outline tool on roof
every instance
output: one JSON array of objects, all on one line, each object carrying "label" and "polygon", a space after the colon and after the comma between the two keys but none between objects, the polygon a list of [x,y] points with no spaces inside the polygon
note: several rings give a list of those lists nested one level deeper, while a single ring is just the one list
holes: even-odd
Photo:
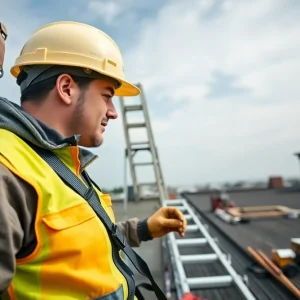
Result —
[{"label": "tool on roof", "polygon": [[271,257],[274,264],[280,268],[286,277],[291,278],[296,277],[299,272],[299,268],[295,262],[296,255],[294,251],[291,249],[272,249],[271,252]]},{"label": "tool on roof", "polygon": [[300,299],[300,291],[283,273],[265,254],[260,250],[255,251],[252,247],[248,246],[247,249],[249,253],[253,258],[258,263],[269,272],[272,276],[278,280],[287,288],[299,299]]},{"label": "tool on roof", "polygon": [[291,238],[290,247],[291,248],[281,249],[272,249],[271,252],[272,261],[278,266],[287,277],[292,278],[298,275],[300,271],[299,267],[300,261],[300,239],[298,238]]},{"label": "tool on roof", "polygon": [[300,265],[300,238],[291,238],[290,243],[290,248],[295,254],[295,256],[294,261],[298,264]]}]

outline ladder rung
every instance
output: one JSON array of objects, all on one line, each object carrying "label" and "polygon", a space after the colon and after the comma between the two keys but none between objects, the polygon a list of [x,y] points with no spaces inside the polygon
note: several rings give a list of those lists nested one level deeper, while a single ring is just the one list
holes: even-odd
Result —
[{"label": "ladder rung", "polygon": [[183,201],[182,203],[182,200],[176,199],[172,200],[166,200],[164,201],[166,205],[174,206],[178,205],[182,205]]},{"label": "ladder rung", "polygon": [[177,206],[177,208],[183,212],[184,211],[186,211],[186,208],[183,206]]},{"label": "ladder rung", "polygon": [[195,232],[199,231],[199,229],[197,225],[187,225],[186,228],[186,232]]},{"label": "ladder rung", "polygon": [[190,220],[194,218],[189,214],[187,215],[188,214],[184,214],[184,216],[186,220]]},{"label": "ladder rung", "polygon": [[181,247],[190,246],[196,246],[203,245],[207,244],[207,239],[203,238],[192,238],[188,239],[179,239],[175,241],[177,241],[177,245]]},{"label": "ladder rung", "polygon": [[210,254],[206,254],[188,255],[180,255],[182,263],[188,264],[189,263],[193,263],[191,264],[198,263],[209,263],[217,260],[218,258],[219,257],[215,254],[214,253]]},{"label": "ladder rung", "polygon": [[131,146],[136,145],[144,145],[149,144],[149,141],[144,141],[140,142],[131,142],[130,144]]},{"label": "ladder rung", "polygon": [[131,148],[132,151],[138,151],[143,150],[141,151],[148,150],[149,152],[150,148],[148,147],[139,147],[135,148]]},{"label": "ladder rung", "polygon": [[231,285],[233,281],[232,277],[228,275],[224,276],[211,276],[205,277],[191,278],[187,278],[187,282],[190,288],[192,289],[211,288],[223,287],[227,287]]},{"label": "ladder rung", "polygon": [[150,183],[138,183],[138,185],[139,187],[144,186],[155,186],[158,184],[156,182],[152,183],[154,182]]},{"label": "ladder rung", "polygon": [[136,111],[143,110],[143,106],[141,105],[128,105],[124,107],[125,109],[125,111]]},{"label": "ladder rung", "polygon": [[135,166],[142,166],[153,165],[153,162],[141,162],[137,163],[134,163]]},{"label": "ladder rung", "polygon": [[129,128],[141,128],[146,126],[146,123],[142,122],[140,123],[128,123],[127,126]]}]

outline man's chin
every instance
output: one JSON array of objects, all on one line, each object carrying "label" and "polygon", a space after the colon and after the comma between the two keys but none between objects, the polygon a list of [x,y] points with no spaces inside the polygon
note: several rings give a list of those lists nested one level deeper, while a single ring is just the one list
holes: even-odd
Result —
[{"label": "man's chin", "polygon": [[78,143],[80,147],[81,146],[87,148],[95,148],[100,147],[103,143],[103,138],[102,134],[100,135],[94,136],[94,138],[93,138],[88,141],[82,142],[84,141],[82,141]]},{"label": "man's chin", "polygon": [[103,139],[102,139],[98,141],[94,144],[94,147],[100,147],[103,143]]},{"label": "man's chin", "polygon": [[91,147],[100,147],[103,143],[103,136],[102,134],[100,135],[95,137],[94,141],[93,142],[93,146]]}]

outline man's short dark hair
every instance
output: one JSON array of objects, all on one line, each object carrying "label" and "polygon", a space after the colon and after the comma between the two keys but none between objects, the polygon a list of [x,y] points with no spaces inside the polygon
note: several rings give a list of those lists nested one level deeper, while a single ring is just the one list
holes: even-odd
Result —
[{"label": "man's short dark hair", "polygon": [[[48,95],[51,90],[55,87],[57,79],[61,74],[59,74],[29,86],[22,92],[20,100],[21,100],[21,104],[22,104],[27,101],[43,101]],[[70,75],[82,91],[83,91],[88,88],[89,84],[94,80],[93,78],[83,77],[73,76],[75,75]]]}]

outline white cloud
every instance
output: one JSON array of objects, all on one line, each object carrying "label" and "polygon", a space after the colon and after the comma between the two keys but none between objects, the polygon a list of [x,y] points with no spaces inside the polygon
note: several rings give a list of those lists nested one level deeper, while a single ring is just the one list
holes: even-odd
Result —
[{"label": "white cloud", "polygon": [[[139,43],[126,56],[126,66],[131,78],[143,82],[148,94],[155,98],[174,100],[174,107],[179,101],[187,103],[185,107],[179,106],[178,110],[170,114],[166,110],[164,119],[156,118],[154,110],[159,110],[159,101],[152,106],[153,124],[155,135],[164,165],[167,182],[174,183],[185,183],[243,177],[245,178],[266,177],[274,172],[284,175],[298,174],[298,164],[291,154],[300,147],[298,130],[300,123],[300,106],[297,101],[300,94],[298,79],[300,75],[300,22],[293,11],[300,10],[287,1],[255,0],[257,1],[224,1],[222,5],[217,1],[210,1],[209,5],[200,6],[199,1],[191,1],[189,6],[180,1],[174,1],[163,7],[156,20],[145,25],[140,35]],[[249,93],[238,97],[225,95],[217,99],[209,99],[207,95],[209,91],[213,73],[216,70],[237,76],[236,86],[250,89]],[[216,12],[216,2],[218,7],[224,9]],[[226,168],[226,173],[218,171]],[[212,6],[214,11],[208,11]]]},{"label": "white cloud", "polygon": [[88,3],[88,10],[98,16],[102,17],[105,22],[105,23],[110,24],[115,18],[119,16],[119,14],[123,11],[124,7],[117,2],[119,1],[113,1],[99,0],[97,1],[92,1]]}]

